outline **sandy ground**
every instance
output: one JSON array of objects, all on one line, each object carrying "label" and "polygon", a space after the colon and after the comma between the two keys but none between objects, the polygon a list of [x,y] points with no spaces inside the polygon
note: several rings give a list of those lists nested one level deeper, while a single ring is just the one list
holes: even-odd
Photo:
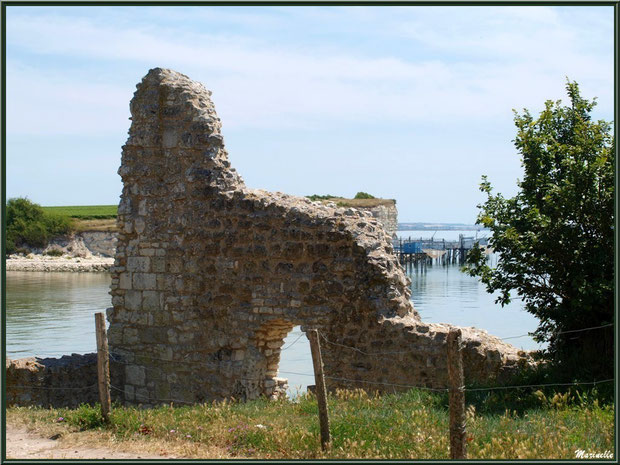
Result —
[{"label": "sandy ground", "polygon": [[25,428],[7,424],[6,451],[6,455],[7,459],[116,459],[164,459],[177,458],[169,455],[165,455],[142,454],[118,451],[117,450],[101,448],[88,448],[81,446],[74,446],[64,445],[61,439],[54,440],[49,438],[42,437],[33,432],[28,432]]}]

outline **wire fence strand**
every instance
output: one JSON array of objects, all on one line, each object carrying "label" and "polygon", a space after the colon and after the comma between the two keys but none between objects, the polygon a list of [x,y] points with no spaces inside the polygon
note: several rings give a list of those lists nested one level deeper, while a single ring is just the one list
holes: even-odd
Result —
[{"label": "wire fence strand", "polygon": [[21,385],[7,384],[8,389],[9,388],[35,389],[48,390],[76,390],[91,389],[99,385],[96,383],[88,386],[78,387],[70,387],[57,386],[52,387],[50,386],[39,386],[29,385],[31,386]]},{"label": "wire fence strand", "polygon": [[503,386],[485,387],[477,388],[465,387],[465,391],[467,392],[495,390],[511,389],[522,388],[545,387],[549,387],[585,385],[593,385],[616,381],[613,379],[607,379],[600,381],[583,382],[563,383],[553,383],[545,384],[525,385]]},{"label": "wire fence strand", "polygon": [[[236,376],[234,380],[247,381],[257,383],[263,382],[270,379],[273,379],[273,377],[266,376],[262,377],[258,377]],[[125,365],[129,365],[133,366],[138,365],[134,362],[130,362],[119,359],[118,356],[119,354],[110,353],[110,356],[113,361]],[[162,371],[162,367],[150,367],[142,365],[139,365],[147,371],[155,372],[161,375]],[[189,361],[179,361],[190,364],[193,366],[200,366],[209,367],[210,365],[204,363]],[[149,357],[145,357],[156,361],[160,360],[177,363],[177,360],[173,361]]]},{"label": "wire fence strand", "polygon": [[[569,330],[556,332],[553,333],[554,336],[558,336],[564,334],[582,332],[614,326],[613,322],[608,324],[580,329],[573,330]],[[514,336],[502,337],[498,338],[502,340],[507,340],[525,337],[530,337],[532,336],[531,332],[526,334],[518,335]]]},{"label": "wire fence strand", "polygon": [[412,389],[426,390],[431,391],[442,392],[446,392],[450,389],[446,388],[432,388],[424,386],[420,386],[403,384],[392,383],[372,381],[358,380],[354,380],[346,378],[327,376],[324,378],[329,379],[343,381],[368,384],[381,385],[396,387],[400,387]]},{"label": "wire fence strand", "polygon": [[579,332],[586,331],[603,328],[607,327],[614,326],[614,323],[610,323],[604,325],[586,328],[574,330],[561,331],[554,334],[558,335],[570,333],[574,333]]},{"label": "wire fence strand", "polygon": [[[140,397],[143,399],[135,399],[144,402],[151,402],[156,403],[154,402],[178,403],[190,405],[196,404],[197,402],[188,401],[177,399],[158,399],[145,397],[139,394],[134,394],[135,398]],[[119,391],[125,393],[125,390],[113,385],[109,386],[114,390]]]},{"label": "wire fence strand", "polygon": [[319,331],[319,336],[328,344],[345,348],[358,352],[364,355],[370,356],[391,355],[410,353],[414,352],[415,349],[404,351],[399,351],[377,352],[369,353],[355,347],[334,342],[329,340]]},{"label": "wire fence strand", "polygon": [[280,349],[280,351],[283,351],[288,349],[296,344],[305,333],[302,332],[292,343],[287,346]]},{"label": "wire fence strand", "polygon": [[[331,341],[326,338],[320,331],[319,334],[325,342],[331,345],[346,348],[360,353],[367,356],[395,355],[415,352],[418,349],[414,349],[403,351],[371,352],[367,352],[355,347]],[[612,323],[603,325],[575,330],[561,331],[553,334],[557,335],[587,331],[609,327],[615,325]],[[507,340],[525,337],[530,337],[533,335],[529,334],[524,334],[499,338],[501,340]]]},{"label": "wire fence strand", "polygon": [[[605,380],[585,382],[559,383],[550,383],[523,385],[500,386],[486,387],[463,387],[464,392],[470,392],[500,390],[529,388],[542,387],[550,387],[588,385],[594,385],[612,382],[616,379],[605,379]],[[344,381],[354,383],[358,383],[389,386],[396,387],[441,392],[448,392],[450,388],[433,388],[425,386],[421,386],[405,384],[363,380],[357,380],[341,377],[325,376],[326,379],[331,379],[337,381]],[[97,383],[92,385],[81,387],[48,387],[38,386],[10,385],[11,388],[36,389],[53,390],[76,390],[91,389],[97,387]],[[173,402],[191,404],[198,403],[179,399],[165,398],[147,398],[143,400],[162,402]],[[284,371],[280,371],[281,374],[292,374],[301,376],[314,377],[314,374],[306,373]],[[250,381],[262,381],[258,378],[237,378],[235,379]],[[114,385],[110,385],[111,388],[120,392],[125,392],[125,390]]]}]

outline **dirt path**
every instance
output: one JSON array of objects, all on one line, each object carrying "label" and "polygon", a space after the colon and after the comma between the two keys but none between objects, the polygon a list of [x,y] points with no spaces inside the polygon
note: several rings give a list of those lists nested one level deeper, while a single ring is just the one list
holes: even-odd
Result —
[{"label": "dirt path", "polygon": [[176,458],[169,455],[140,454],[136,453],[123,452],[105,448],[86,448],[82,446],[73,446],[63,445],[62,441],[42,437],[23,428],[17,427],[13,425],[7,424],[6,451],[6,455],[7,459],[73,459],[77,458],[86,459],[151,459]]}]

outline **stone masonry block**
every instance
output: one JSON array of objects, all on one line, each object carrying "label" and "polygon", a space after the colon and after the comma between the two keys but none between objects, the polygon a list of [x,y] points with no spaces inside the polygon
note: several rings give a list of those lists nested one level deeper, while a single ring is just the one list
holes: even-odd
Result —
[{"label": "stone masonry block", "polygon": [[125,272],[127,273],[122,273],[118,276],[120,276],[119,287],[121,289],[131,289],[132,285],[132,282],[131,273]]},{"label": "stone masonry block", "polygon": [[151,259],[151,261],[152,271],[156,273],[162,273],[166,271],[165,269],[165,265],[166,263],[165,258],[161,257],[156,257]]},{"label": "stone masonry block", "polygon": [[128,257],[127,262],[127,270],[134,272],[146,272],[150,271],[150,263],[151,259],[148,257]]},{"label": "stone masonry block", "polygon": [[[136,329],[134,328],[124,328],[123,331],[123,336],[122,341],[124,345],[131,345],[135,344],[138,340],[138,333]],[[112,342],[111,340],[110,343]]]},{"label": "stone masonry block", "polygon": [[134,273],[132,283],[133,281],[133,288],[137,290],[152,290],[156,289],[157,285],[156,280],[156,274],[152,273]]},{"label": "stone masonry block", "polygon": [[160,292],[156,291],[143,291],[143,301],[142,303],[143,309],[157,311],[161,309],[160,300]]},{"label": "stone masonry block", "polygon": [[144,386],[145,382],[145,371],[144,367],[133,365],[127,365],[125,369],[125,374],[127,383],[137,386]]},{"label": "stone masonry block", "polygon": [[148,391],[146,388],[137,388],[135,392],[135,397],[136,401],[143,403],[150,403],[150,399]]},{"label": "stone masonry block", "polygon": [[127,290],[125,294],[125,307],[130,310],[138,310],[142,308],[142,292],[137,290]]},{"label": "stone masonry block", "polygon": [[124,393],[125,395],[125,399],[128,401],[133,401],[134,399],[135,390],[134,386],[130,385],[125,385]]}]

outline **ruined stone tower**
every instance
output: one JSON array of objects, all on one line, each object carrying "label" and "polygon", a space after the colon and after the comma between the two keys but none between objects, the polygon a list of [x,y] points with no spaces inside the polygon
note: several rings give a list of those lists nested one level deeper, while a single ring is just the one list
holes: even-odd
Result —
[{"label": "ruined stone tower", "polygon": [[[381,388],[386,383],[444,387],[446,381],[444,343],[449,326],[422,323],[411,303],[409,282],[393,253],[390,238],[370,213],[318,204],[302,198],[248,188],[230,165],[209,90],[176,71],[154,68],[142,79],[131,102],[131,127],[119,171],[124,185],[118,212],[119,237],[112,279],[113,308],[108,312],[113,384],[122,386],[124,402],[154,405],[173,399],[194,402],[231,397],[247,399],[274,393],[281,346],[286,335],[295,325],[318,329],[324,338],[322,348],[328,387],[336,386]],[[491,379],[517,365],[517,350],[480,330],[464,328],[466,374],[472,379]]]}]

